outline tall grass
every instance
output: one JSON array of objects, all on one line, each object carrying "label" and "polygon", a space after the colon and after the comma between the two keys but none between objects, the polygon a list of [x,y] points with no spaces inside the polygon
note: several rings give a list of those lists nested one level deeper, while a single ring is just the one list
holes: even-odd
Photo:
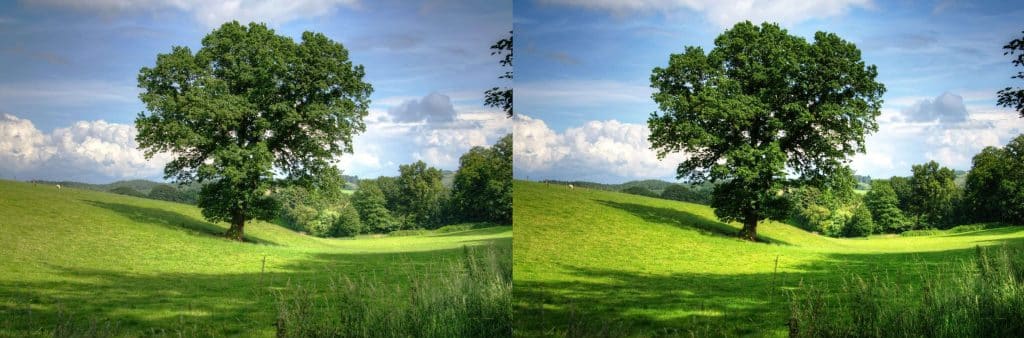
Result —
[{"label": "tall grass", "polygon": [[366,277],[354,280],[344,276],[330,281],[325,285],[289,285],[278,293],[277,336],[285,337],[498,337],[511,335],[512,315],[512,287],[511,252],[494,246],[481,247],[465,247],[463,256],[458,260],[432,265],[410,274],[408,283],[393,284]]},{"label": "tall grass", "polygon": [[935,271],[924,276],[920,285],[903,285],[891,282],[880,276],[853,276],[837,287],[803,285],[793,292],[791,299],[790,336],[795,337],[999,337],[1020,336],[1024,331],[1024,246],[977,247],[975,262],[966,262]]}]

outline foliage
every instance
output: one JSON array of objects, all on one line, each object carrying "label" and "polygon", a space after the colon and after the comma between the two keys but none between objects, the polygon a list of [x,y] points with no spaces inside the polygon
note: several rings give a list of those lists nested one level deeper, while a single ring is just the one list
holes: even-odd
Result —
[{"label": "foliage", "polygon": [[634,187],[629,187],[622,190],[623,193],[651,197],[660,197],[656,193],[644,187],[640,186],[632,186]]},{"label": "foliage", "polygon": [[140,113],[136,119],[137,141],[148,159],[159,153],[172,153],[175,157],[165,168],[165,177],[181,182],[209,182],[200,192],[199,204],[207,220],[214,221],[229,221],[232,225],[226,236],[241,241],[245,222],[252,219],[268,219],[274,215],[274,202],[265,194],[273,187],[275,173],[285,175],[290,182],[309,185],[328,172],[337,170],[330,162],[333,158],[352,151],[352,136],[365,130],[363,119],[367,112],[372,87],[363,81],[363,66],[353,65],[344,46],[319,33],[303,32],[300,44],[260,24],[252,23],[246,26],[230,21],[203,38],[201,48],[194,54],[188,47],[174,46],[170,53],[158,55],[155,66],[141,68],[138,78],[141,99],[150,113]]},{"label": "foliage", "polygon": [[907,211],[914,216],[914,228],[919,230],[923,226],[936,226],[943,225],[952,209],[954,199],[959,192],[954,182],[954,173],[950,168],[941,167],[934,161],[930,161],[924,164],[911,166],[913,174],[909,182],[911,195]]},{"label": "foliage", "polygon": [[428,166],[422,160],[411,164],[399,166],[400,175],[397,180],[399,194],[398,198],[399,203],[395,211],[401,216],[400,221],[404,221],[403,228],[432,227],[438,225],[439,211],[443,200],[447,194],[441,182],[442,172],[438,169]]},{"label": "foliage", "polygon": [[162,184],[153,187],[150,191],[147,197],[153,199],[183,203],[190,203],[190,196],[185,191],[181,191],[171,185]]},{"label": "foliage", "polygon": [[[1015,109],[1024,118],[1024,88],[1018,88],[1006,87],[998,92],[998,105]],[[1024,37],[1010,40],[1003,48],[1005,49],[1004,55],[1016,56],[1012,61],[1013,67],[1024,66]],[[1024,71],[1018,71],[1017,74],[1011,77],[1024,80]]]},{"label": "foliage", "polygon": [[297,284],[288,286],[277,294],[277,308],[276,337],[507,337],[512,336],[512,279],[511,252],[489,246],[483,250],[466,247],[461,259],[406,276],[410,288],[394,288],[372,276],[353,278],[343,275],[323,286]]},{"label": "foliage", "polygon": [[[502,109],[508,117],[512,117],[514,113],[513,110],[513,89],[509,87],[500,88],[495,87],[485,92],[485,105]],[[499,79],[504,79],[513,80],[513,31],[509,31],[509,36],[498,41],[489,48],[492,49],[491,55],[504,55],[501,61],[498,61],[502,67],[510,67],[503,75],[499,76]]]},{"label": "foliage", "polygon": [[663,114],[653,113],[648,121],[651,132],[649,140],[661,159],[675,152],[685,152],[690,156],[677,167],[677,177],[724,182],[715,189],[712,201],[717,216],[724,221],[742,221],[745,226],[740,236],[751,241],[756,237],[756,227],[759,220],[785,214],[785,205],[778,195],[786,186],[786,170],[790,169],[806,180],[830,176],[842,167],[845,158],[864,150],[864,135],[877,130],[875,119],[879,114],[884,86],[876,81],[876,67],[865,65],[856,46],[831,33],[817,32],[813,44],[773,24],[754,25],[743,21],[715,39],[715,48],[706,54],[700,47],[686,47],[684,53],[670,55],[668,68],[657,67],[652,71],[651,83],[655,90],[653,97]]},{"label": "foliage", "polygon": [[364,228],[358,212],[352,203],[345,203],[339,210],[336,218],[333,224],[333,235],[336,237],[353,237],[363,232]]},{"label": "foliage", "polygon": [[403,198],[400,186],[397,177],[380,176],[374,181],[384,195],[387,209],[393,212],[399,211],[399,205],[403,202]]},{"label": "foliage", "polygon": [[1020,287],[1024,279],[1024,248],[1016,245],[990,248],[977,247],[973,264],[964,264],[928,273],[941,278],[927,278],[921,281],[920,293],[914,293],[915,288],[875,276],[855,275],[845,279],[839,286],[804,284],[791,295],[790,306],[789,332],[791,337],[1009,337],[1024,332],[1024,288]]},{"label": "foliage", "polygon": [[864,197],[864,204],[870,211],[874,222],[877,227],[879,232],[894,233],[902,232],[907,224],[899,207],[899,201],[897,196],[889,181],[876,180],[871,183],[871,190]]},{"label": "foliage", "polygon": [[512,224],[512,135],[508,134],[497,141],[493,148],[475,147],[460,157],[460,166],[455,175],[451,201],[454,206],[452,212],[457,213],[460,220],[473,221],[487,221],[505,224]]},{"label": "foliage", "polygon": [[124,186],[121,186],[108,190],[112,193],[124,195],[136,197],[146,197],[144,194],[130,187]]},{"label": "foliage", "polygon": [[710,185],[692,185],[674,184],[666,187],[661,193],[660,197],[666,199],[696,203],[701,204],[709,204],[710,202],[712,189]]},{"label": "foliage", "polygon": [[390,213],[386,207],[386,200],[383,193],[375,180],[362,180],[359,185],[359,189],[353,194],[351,199],[353,206],[358,212],[361,222],[365,228],[365,232],[382,233],[387,233],[396,229],[396,224],[392,218]]},{"label": "foliage", "polygon": [[988,147],[984,149],[978,154],[974,156],[972,169],[967,176],[964,200],[974,221],[1000,221],[1019,224],[1024,224],[1024,133],[1011,140],[1004,148]]},{"label": "foliage", "polygon": [[897,197],[899,203],[898,205],[900,210],[906,213],[910,208],[913,194],[909,178],[905,177],[894,176],[889,179],[889,183]]},{"label": "foliage", "polygon": [[865,237],[875,232],[876,226],[873,221],[873,216],[868,208],[863,204],[853,209],[852,215],[846,224],[844,235],[847,237]]}]

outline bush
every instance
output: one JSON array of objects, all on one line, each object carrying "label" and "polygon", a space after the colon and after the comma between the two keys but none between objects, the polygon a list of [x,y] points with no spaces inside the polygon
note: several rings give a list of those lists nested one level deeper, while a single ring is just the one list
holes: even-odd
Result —
[{"label": "bush", "polygon": [[122,187],[118,187],[108,190],[112,193],[124,195],[136,197],[147,197],[137,190],[133,188],[125,186],[120,186]]},{"label": "bush", "polygon": [[358,212],[356,210],[351,204],[347,204],[339,210],[338,216],[334,223],[334,236],[341,237],[352,237],[361,233],[363,229]]},{"label": "bush", "polygon": [[360,184],[360,188],[353,194],[351,199],[353,207],[357,210],[362,224],[365,228],[365,232],[384,233],[391,232],[397,228],[397,224],[386,207],[387,203],[386,198],[376,181],[364,181]]},{"label": "bush", "polygon": [[875,232],[875,225],[873,222],[872,215],[867,207],[863,205],[856,208],[855,209],[849,220],[846,224],[845,233],[846,237],[865,237]]},{"label": "bush", "polygon": [[622,190],[620,192],[631,194],[650,197],[660,197],[655,193],[646,187],[638,186],[629,187]]},{"label": "bush", "polygon": [[306,229],[311,235],[319,237],[333,237],[337,235],[337,231],[335,226],[339,215],[338,211],[328,210],[322,210],[318,211],[315,211],[315,216],[305,224]]}]

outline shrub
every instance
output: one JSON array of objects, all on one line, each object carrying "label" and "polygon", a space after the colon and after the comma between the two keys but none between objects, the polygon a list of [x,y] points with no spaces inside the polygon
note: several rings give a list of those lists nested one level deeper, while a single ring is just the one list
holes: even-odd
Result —
[{"label": "shrub", "polygon": [[333,235],[339,237],[350,237],[355,236],[361,233],[363,229],[358,212],[356,210],[351,204],[347,204],[339,210],[338,215],[334,222],[334,231]]},{"label": "shrub", "polygon": [[875,232],[875,225],[873,222],[872,215],[867,207],[863,205],[856,208],[846,224],[845,231],[845,235],[848,237],[865,237]]},{"label": "shrub", "polygon": [[650,197],[658,197],[658,195],[649,189],[645,187],[639,186],[633,186],[622,190],[621,192],[631,194]]},{"label": "shrub", "polygon": [[133,188],[125,186],[121,186],[108,190],[112,193],[124,195],[136,197],[147,197],[137,190]]}]

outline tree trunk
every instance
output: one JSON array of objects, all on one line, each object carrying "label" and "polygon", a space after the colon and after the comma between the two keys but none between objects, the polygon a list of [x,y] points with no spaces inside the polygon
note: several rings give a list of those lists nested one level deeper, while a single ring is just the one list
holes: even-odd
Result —
[{"label": "tree trunk", "polygon": [[244,235],[244,225],[245,219],[242,210],[237,209],[232,212],[232,218],[230,228],[226,231],[225,236],[230,239],[238,241],[243,241]]},{"label": "tree trunk", "polygon": [[748,215],[744,220],[742,229],[739,233],[739,238],[750,241],[757,241],[757,234],[756,230],[757,222],[757,217],[752,215]]}]

